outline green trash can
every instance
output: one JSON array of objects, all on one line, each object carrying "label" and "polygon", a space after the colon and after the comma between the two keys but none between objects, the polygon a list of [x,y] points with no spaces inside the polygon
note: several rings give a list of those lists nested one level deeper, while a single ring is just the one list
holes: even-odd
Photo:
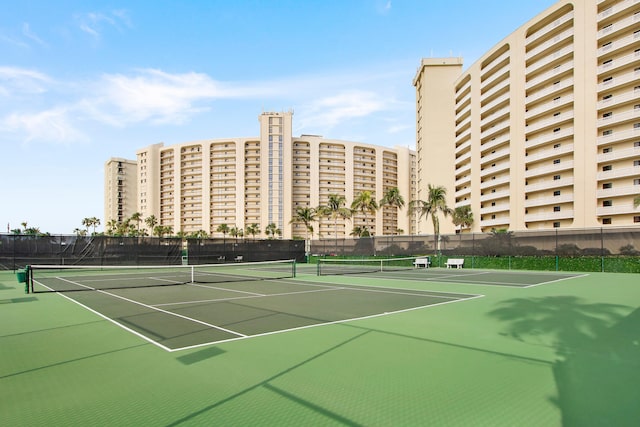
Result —
[{"label": "green trash can", "polygon": [[26,270],[18,270],[16,273],[18,282],[21,283],[26,283],[27,281],[27,274]]}]

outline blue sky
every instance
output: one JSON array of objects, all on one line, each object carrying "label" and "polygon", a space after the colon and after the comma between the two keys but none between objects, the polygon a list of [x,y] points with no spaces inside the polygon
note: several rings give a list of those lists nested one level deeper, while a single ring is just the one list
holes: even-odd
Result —
[{"label": "blue sky", "polygon": [[20,227],[22,221],[45,232],[69,234],[87,217],[103,218],[103,165],[111,157],[135,158],[135,150],[162,141],[165,145],[201,139],[258,136],[258,116],[263,111],[293,110],[293,135],[310,134],[387,146],[415,146],[415,93],[411,82],[422,57],[463,56],[465,69],[495,44],[556,1],[552,0],[507,0],[465,1],[397,0],[165,1],[22,0],[4,8],[0,17],[0,142],[2,149],[0,172],[0,232]]}]

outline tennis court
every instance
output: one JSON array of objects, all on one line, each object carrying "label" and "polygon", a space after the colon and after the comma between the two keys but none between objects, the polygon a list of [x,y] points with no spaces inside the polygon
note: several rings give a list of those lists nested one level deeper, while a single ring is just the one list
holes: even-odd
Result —
[{"label": "tennis court", "polygon": [[[635,274],[539,272],[400,268],[384,272],[376,271],[317,276],[316,265],[297,265],[294,278],[287,267],[245,267],[246,279],[235,273],[144,271],[127,271],[116,281],[113,272],[36,272],[35,293],[26,295],[15,274],[0,272],[0,426],[162,425],[167,426],[230,425],[329,426],[399,425],[575,426],[592,425],[636,426],[640,413],[640,282]],[[118,285],[125,276],[130,288]]]},{"label": "tennis court", "polygon": [[61,292],[64,297],[150,342],[168,351],[173,351],[287,331],[390,314],[479,297],[478,295],[392,288],[377,286],[335,285],[319,282],[294,280],[296,264],[292,261],[285,261],[199,266],[143,267],[81,267],[31,266],[32,292]]}]

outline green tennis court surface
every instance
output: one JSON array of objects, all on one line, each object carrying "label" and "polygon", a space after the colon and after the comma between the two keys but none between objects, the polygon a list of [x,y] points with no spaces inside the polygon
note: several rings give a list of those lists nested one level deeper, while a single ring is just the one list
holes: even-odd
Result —
[{"label": "green tennis court surface", "polygon": [[297,278],[207,283],[172,286],[26,294],[13,273],[0,273],[0,426],[139,425],[187,426],[204,425],[352,426],[361,425],[531,426],[636,425],[640,415],[640,282],[637,275],[593,273],[571,277],[562,273],[427,269],[317,277],[312,267],[299,266]]}]

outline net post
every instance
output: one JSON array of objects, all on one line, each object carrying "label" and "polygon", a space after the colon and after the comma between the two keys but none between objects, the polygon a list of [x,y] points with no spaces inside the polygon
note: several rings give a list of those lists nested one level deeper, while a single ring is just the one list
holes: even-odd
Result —
[{"label": "net post", "polygon": [[33,293],[33,283],[32,278],[31,269],[29,265],[26,265],[25,268],[26,279],[25,284],[25,292],[26,294]]},{"label": "net post", "polygon": [[193,264],[190,268],[191,276],[191,283],[195,283],[195,267]]},{"label": "net post", "polygon": [[297,260],[293,259],[292,264],[292,277],[295,278],[296,276],[296,261]]}]

